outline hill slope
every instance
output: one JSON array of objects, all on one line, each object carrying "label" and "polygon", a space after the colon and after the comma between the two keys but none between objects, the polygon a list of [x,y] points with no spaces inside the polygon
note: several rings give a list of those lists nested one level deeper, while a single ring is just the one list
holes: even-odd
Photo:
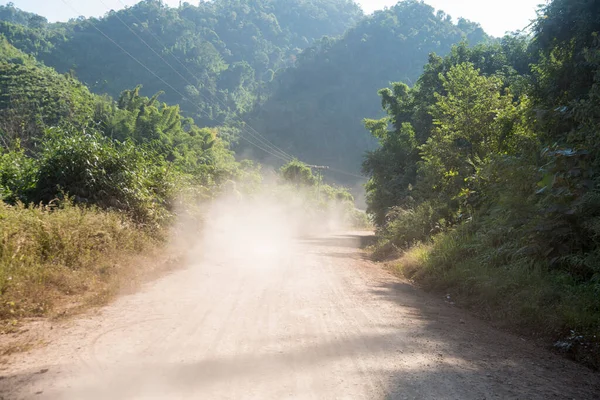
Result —
[{"label": "hill slope", "polygon": [[[0,7],[0,32],[15,46],[62,72],[71,71],[94,92],[116,95],[141,83],[146,96],[165,90],[164,99],[170,103],[180,104],[184,113],[194,117],[200,126],[218,126],[231,123],[241,115],[279,147],[307,162],[326,165],[358,175],[364,151],[374,148],[376,143],[362,126],[362,117],[381,115],[376,91],[394,81],[416,82],[431,52],[447,54],[453,44],[465,39],[472,43],[488,40],[480,26],[461,19],[457,25],[446,15],[419,1],[409,0],[365,18],[360,9],[352,0],[219,0],[172,8],[156,0],[145,0],[133,7],[117,12],[111,12],[101,19],[81,19],[62,24],[49,24],[42,18],[16,10],[10,6]],[[341,183],[354,184],[358,177],[349,175],[330,175]],[[243,149],[246,156],[267,161],[259,149]],[[331,38],[346,32],[340,39]],[[123,52],[129,52],[137,61]]]},{"label": "hill slope", "polygon": [[[391,82],[400,80],[414,83],[421,73],[430,53],[447,54],[453,45],[465,39],[472,43],[484,41],[488,38],[478,25],[462,20],[455,26],[444,13],[434,14],[433,8],[419,1],[404,1],[389,9],[375,13],[350,30],[339,40],[325,39],[302,53],[296,66],[285,71],[277,78],[273,95],[252,117],[252,125],[265,134],[276,144],[308,162],[326,164],[358,174],[364,152],[377,144],[363,127],[362,119],[368,116],[377,116],[381,113],[377,91]],[[332,174],[338,179],[347,182],[349,176]]]},{"label": "hill slope", "polygon": [[[0,7],[0,30],[14,46],[30,54],[61,72],[74,71],[80,80],[96,93],[107,93],[115,97],[122,91],[143,84],[147,95],[165,89],[165,100],[174,103],[179,103],[201,123],[207,125],[218,125],[234,114],[250,110],[261,97],[263,84],[271,79],[276,71],[292,64],[295,56],[323,35],[341,35],[362,17],[361,9],[351,0],[221,0],[202,2],[196,7],[187,3],[178,8],[171,8],[156,0],[145,0],[130,8],[116,12],[111,11],[104,18],[78,19],[62,24],[47,24],[45,20],[20,11],[9,5]],[[175,89],[171,89],[143,66],[150,69]],[[189,102],[185,101],[184,97],[199,105],[200,110]],[[127,56],[124,51],[130,53],[138,62]]]}]

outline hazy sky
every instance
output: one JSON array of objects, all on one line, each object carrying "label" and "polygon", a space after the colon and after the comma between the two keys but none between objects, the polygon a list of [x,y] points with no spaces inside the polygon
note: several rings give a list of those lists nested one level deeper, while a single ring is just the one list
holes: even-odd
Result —
[{"label": "hazy sky", "polygon": [[[545,0],[424,0],[437,9],[441,9],[454,18],[463,17],[471,20],[480,23],[487,32],[495,36],[501,36],[507,31],[513,31],[526,27],[536,15],[535,11],[538,4],[545,3]],[[115,9],[121,8],[125,5],[131,5],[136,3],[140,0],[66,0],[77,12],[70,8],[61,0],[11,0],[19,8],[46,16],[51,21],[65,21],[80,14],[87,16],[100,16],[107,12],[108,8]],[[368,13],[378,9],[396,4],[398,0],[357,0]],[[175,6],[179,4],[179,0],[164,0],[169,4]],[[0,4],[5,4],[11,1],[0,0]],[[192,5],[197,1],[188,0]]]}]

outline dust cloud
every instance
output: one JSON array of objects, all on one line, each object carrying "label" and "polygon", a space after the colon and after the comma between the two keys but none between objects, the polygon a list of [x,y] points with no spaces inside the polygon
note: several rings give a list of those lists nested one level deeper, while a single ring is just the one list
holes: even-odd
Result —
[{"label": "dust cloud", "polygon": [[351,228],[350,214],[353,208],[350,204],[333,201],[326,201],[315,196],[313,192],[287,186],[269,185],[264,187],[257,193],[243,197],[227,193],[210,203],[207,207],[198,249],[202,254],[202,259],[209,261],[225,262],[225,260],[252,264],[258,259],[263,260],[288,254],[295,241],[299,239],[323,235],[346,230]]},{"label": "dust cloud", "polygon": [[[190,252],[185,270],[162,281],[169,291],[157,290],[145,295],[139,294],[141,305],[128,306],[128,312],[136,314],[147,305],[148,297],[152,298],[153,314],[132,318],[122,314],[123,324],[112,327],[92,341],[90,364],[99,368],[96,372],[73,377],[72,387],[56,398],[64,400],[87,399],[142,399],[191,398],[187,392],[195,390],[215,391],[222,398],[214,384],[241,375],[248,375],[252,380],[271,375],[276,376],[282,367],[289,368],[294,362],[286,355],[280,355],[281,360],[254,362],[252,358],[261,359],[253,353],[265,350],[252,349],[251,355],[229,353],[231,344],[249,339],[243,335],[252,330],[239,328],[241,323],[251,327],[255,319],[264,318],[262,312],[280,306],[292,310],[292,305],[279,304],[267,296],[281,296],[283,288],[279,286],[298,263],[303,263],[302,240],[343,230],[349,227],[346,217],[349,205],[334,201],[322,201],[312,192],[289,186],[266,185],[258,192],[242,196],[234,191],[227,191],[214,200],[197,205],[202,213],[201,231],[189,212],[182,214],[177,235],[174,239],[180,245],[197,242]],[[209,351],[225,351],[214,361],[203,354]],[[255,341],[267,339],[256,336]],[[239,309],[249,307],[245,313]],[[234,314],[236,319],[227,319]]]}]

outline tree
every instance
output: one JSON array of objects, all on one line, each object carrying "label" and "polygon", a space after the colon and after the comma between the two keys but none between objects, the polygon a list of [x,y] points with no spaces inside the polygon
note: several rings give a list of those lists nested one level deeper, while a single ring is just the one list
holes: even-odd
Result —
[{"label": "tree", "polygon": [[311,168],[305,164],[297,160],[293,160],[285,165],[281,168],[280,173],[282,177],[285,182],[300,186],[306,186],[308,187],[317,185],[317,178],[313,174]]}]

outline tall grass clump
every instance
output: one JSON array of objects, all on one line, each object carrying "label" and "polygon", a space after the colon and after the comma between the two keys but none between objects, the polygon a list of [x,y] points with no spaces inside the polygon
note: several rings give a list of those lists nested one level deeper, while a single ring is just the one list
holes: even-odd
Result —
[{"label": "tall grass clump", "polygon": [[40,316],[48,314],[56,303],[72,297],[77,302],[82,294],[96,292],[109,283],[122,267],[119,263],[127,255],[138,254],[158,244],[156,237],[133,223],[122,214],[112,211],[104,211],[94,207],[78,207],[67,201],[57,205],[30,207],[19,204],[13,206],[0,202],[0,319],[17,319],[21,317]]}]

